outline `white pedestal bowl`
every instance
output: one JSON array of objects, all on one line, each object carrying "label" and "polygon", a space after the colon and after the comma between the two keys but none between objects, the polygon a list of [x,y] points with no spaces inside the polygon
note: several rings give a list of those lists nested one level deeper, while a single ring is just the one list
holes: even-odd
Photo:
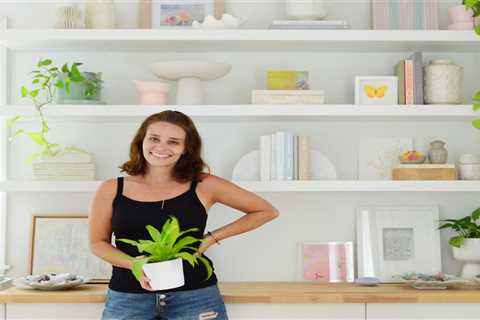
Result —
[{"label": "white pedestal bowl", "polygon": [[155,75],[162,79],[169,80],[178,81],[176,100],[176,104],[181,105],[200,105],[204,103],[201,81],[215,80],[224,76],[231,70],[231,65],[225,63],[221,63],[204,61],[170,61],[154,63],[151,67]]}]

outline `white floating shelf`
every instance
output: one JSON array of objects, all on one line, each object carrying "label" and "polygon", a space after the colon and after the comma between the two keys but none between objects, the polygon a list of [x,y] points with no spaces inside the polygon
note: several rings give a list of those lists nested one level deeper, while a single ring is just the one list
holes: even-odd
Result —
[{"label": "white floating shelf", "polygon": [[[414,105],[410,106],[398,105],[375,106],[363,105],[248,105],[232,105],[158,106],[128,105],[50,105],[43,108],[47,117],[76,118],[87,118],[96,119],[101,118],[102,121],[117,121],[121,118],[144,118],[154,113],[169,109],[181,111],[194,118],[209,119],[230,119],[235,120],[243,118],[254,120],[264,121],[288,119],[318,120],[322,118],[344,120],[423,120],[427,121],[438,120],[471,120],[480,116],[480,112],[474,112],[471,105]],[[33,106],[18,105],[20,106],[8,106],[0,107],[0,116],[6,116],[19,115],[29,117],[38,116]]]},{"label": "white floating shelf", "polygon": [[[273,181],[269,182],[249,181],[236,181],[235,183],[244,188],[253,192],[480,192],[480,181],[359,181],[337,180],[335,181]],[[0,181],[0,192],[56,192],[60,193],[69,192],[94,192],[98,187],[102,181]]]},{"label": "white floating shelf", "polygon": [[97,51],[102,50],[156,50],[161,49],[169,51],[192,50],[198,51],[225,50],[276,50],[291,51],[315,49],[325,51],[364,51],[369,52],[390,51],[395,52],[409,50],[440,51],[459,51],[476,52],[480,47],[480,38],[472,31],[428,30],[283,30],[253,29],[223,30],[167,29],[125,29],[105,30],[11,29],[0,32],[0,42],[9,48],[19,50],[42,50],[46,49],[85,50]]}]

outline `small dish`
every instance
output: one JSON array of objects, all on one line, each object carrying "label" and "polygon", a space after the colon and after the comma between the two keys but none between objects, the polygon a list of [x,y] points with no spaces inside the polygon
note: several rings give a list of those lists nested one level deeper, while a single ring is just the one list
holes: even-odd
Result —
[{"label": "small dish", "polygon": [[28,288],[50,291],[71,289],[77,287],[90,281],[90,278],[85,277],[77,275],[73,275],[68,273],[47,273],[49,274],[37,275],[29,275],[20,279],[20,284]]},{"label": "small dish", "polygon": [[373,277],[360,277],[355,280],[356,285],[357,284],[363,286],[375,286],[379,284],[380,282],[381,281],[377,278]]},{"label": "small dish", "polygon": [[399,276],[414,288],[416,289],[437,290],[446,289],[451,286],[466,285],[472,284],[472,281],[466,280],[455,276],[442,273],[438,273],[434,275],[423,274],[419,273],[409,273]]}]

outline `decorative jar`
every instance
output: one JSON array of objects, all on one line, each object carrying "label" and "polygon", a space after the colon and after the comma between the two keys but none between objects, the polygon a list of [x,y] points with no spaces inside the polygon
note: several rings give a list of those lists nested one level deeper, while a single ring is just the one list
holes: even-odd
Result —
[{"label": "decorative jar", "polygon": [[308,20],[321,19],[326,16],[326,12],[324,6],[323,1],[319,0],[286,0],[286,14],[288,19]]},{"label": "decorative jar", "polygon": [[428,156],[431,164],[444,164],[447,162],[448,156],[448,152],[446,148],[445,147],[445,142],[444,142],[440,140],[435,140],[430,143],[431,146],[428,152]]},{"label": "decorative jar", "polygon": [[480,156],[472,154],[462,154],[459,159],[459,170],[461,180],[480,180]]},{"label": "decorative jar", "polygon": [[85,22],[86,28],[91,29],[113,29],[116,27],[115,6],[113,0],[97,0],[93,1],[87,1],[85,4]]},{"label": "decorative jar", "polygon": [[463,68],[455,64],[452,60],[446,59],[436,59],[430,61],[430,64],[425,67],[424,83],[425,99],[425,104],[461,104],[463,100]]}]

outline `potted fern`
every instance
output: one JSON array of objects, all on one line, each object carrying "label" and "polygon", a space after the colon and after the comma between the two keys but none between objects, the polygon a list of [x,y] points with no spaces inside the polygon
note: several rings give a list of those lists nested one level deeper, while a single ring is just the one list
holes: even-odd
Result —
[{"label": "potted fern", "polygon": [[207,271],[207,280],[211,276],[213,271],[209,261],[200,255],[195,254],[197,248],[192,245],[203,240],[190,236],[184,236],[187,232],[199,231],[195,227],[184,231],[180,231],[180,227],[177,219],[170,216],[163,226],[161,232],[151,225],[145,226],[152,240],[141,240],[119,239],[117,240],[137,247],[138,252],[144,254],[133,258],[132,273],[139,282],[143,271],[150,280],[150,286],[155,290],[164,290],[179,287],[184,285],[183,265],[181,260],[186,260],[192,267],[199,263],[198,261],[202,262]]},{"label": "potted fern", "polygon": [[459,219],[446,219],[441,221],[445,223],[440,226],[439,229],[453,229],[457,234],[449,239],[449,243],[453,249],[453,254],[455,259],[460,261],[465,262],[461,274],[462,278],[469,279],[473,279],[478,274],[480,274],[480,226],[477,222],[480,218],[480,208],[478,208],[469,215]]}]

